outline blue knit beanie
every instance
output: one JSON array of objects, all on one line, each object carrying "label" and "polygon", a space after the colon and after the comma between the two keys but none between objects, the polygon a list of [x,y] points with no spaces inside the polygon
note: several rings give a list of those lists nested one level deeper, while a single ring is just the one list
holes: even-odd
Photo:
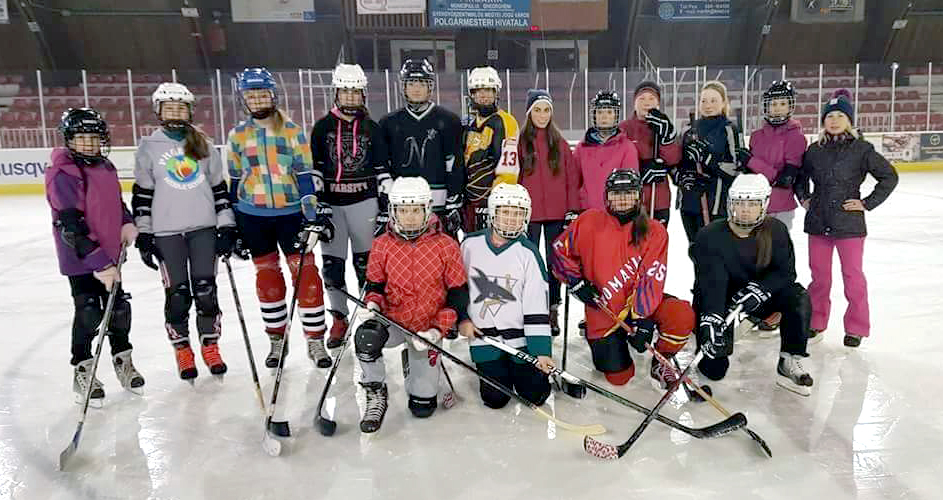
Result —
[{"label": "blue knit beanie", "polygon": [[854,108],[851,99],[851,93],[846,89],[840,89],[835,91],[832,98],[824,105],[821,117],[821,121],[823,124],[826,116],[833,111],[839,111],[845,114],[848,118],[850,122],[854,123]]},{"label": "blue knit beanie", "polygon": [[534,105],[539,101],[543,101],[550,105],[552,111],[553,107],[553,103],[552,98],[546,90],[538,89],[530,89],[527,91],[526,102],[526,114],[529,115]]}]

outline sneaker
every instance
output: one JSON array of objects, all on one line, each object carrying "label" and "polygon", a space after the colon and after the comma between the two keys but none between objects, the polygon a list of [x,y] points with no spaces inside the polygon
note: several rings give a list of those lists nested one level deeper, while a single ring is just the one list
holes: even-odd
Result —
[{"label": "sneaker", "polygon": [[651,361],[651,365],[650,374],[654,385],[661,390],[666,390],[672,384],[678,380],[677,372],[670,366],[663,366],[654,356]]},{"label": "sneaker", "polygon": [[820,342],[824,339],[824,330],[810,329],[808,333],[808,339],[807,344],[810,345],[816,344]]},{"label": "sneaker", "polygon": [[329,368],[332,363],[331,357],[326,350],[323,337],[316,337],[308,336],[307,338],[308,357],[320,368]]},{"label": "sneaker", "polygon": [[175,347],[175,356],[179,375],[182,380],[191,380],[197,377],[198,373],[196,367],[194,359],[194,354],[189,344],[183,344]]},{"label": "sneaker", "polygon": [[267,368],[277,368],[279,364],[279,352],[281,352],[283,356],[287,356],[288,350],[288,346],[285,340],[285,335],[281,334],[269,333],[270,347],[270,351],[265,360],[265,364]]},{"label": "sneaker", "polygon": [[360,423],[360,428],[363,433],[372,433],[379,430],[386,412],[388,404],[388,393],[386,384],[379,382],[372,382],[370,383],[361,383],[365,391],[366,400],[363,418]]},{"label": "sneaker", "polygon": [[803,367],[801,361],[803,356],[781,352],[779,361],[777,367],[778,378],[777,379],[777,385],[797,394],[804,396],[810,396],[813,384],[813,380],[809,373]]},{"label": "sneaker", "polygon": [[862,339],[862,337],[849,334],[845,334],[843,342],[846,347],[856,348],[860,346]]},{"label": "sneaker", "polygon": [[327,342],[327,348],[332,349],[340,347],[348,330],[349,325],[345,315],[332,311],[333,321],[329,334]]},{"label": "sneaker", "polygon": [[138,393],[144,385],[145,381],[142,375],[138,372],[134,366],[131,358],[132,350],[128,349],[113,356],[113,364],[116,375],[122,387],[134,393]]},{"label": "sneaker", "polygon": [[549,309],[550,321],[550,325],[551,335],[555,337],[560,335],[559,316],[558,310],[559,308],[559,304],[552,304]]},{"label": "sneaker", "polygon": [[90,382],[92,386],[89,403],[91,407],[101,408],[105,394],[102,383],[96,377],[92,378],[90,374],[94,359],[89,359],[79,363],[74,367],[73,390],[75,394],[75,402],[83,405]]},{"label": "sneaker", "polygon": [[228,369],[219,352],[218,344],[214,342],[208,345],[201,346],[201,353],[205,364],[209,367],[210,371],[213,375],[221,375],[226,373]]}]

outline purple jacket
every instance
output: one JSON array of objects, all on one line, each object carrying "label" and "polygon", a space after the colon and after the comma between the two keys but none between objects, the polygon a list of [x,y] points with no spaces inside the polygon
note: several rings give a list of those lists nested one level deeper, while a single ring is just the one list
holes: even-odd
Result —
[{"label": "purple jacket", "polygon": [[[755,131],[750,138],[750,150],[753,155],[747,166],[752,172],[764,175],[772,184],[787,164],[800,168],[806,147],[806,140],[802,132],[801,125],[795,120],[790,120],[779,127],[774,127],[767,123],[760,129]],[[785,188],[773,187],[768,210],[771,214],[793,210],[798,206],[792,188]]]},{"label": "purple jacket", "polygon": [[84,213],[86,223],[89,228],[89,238],[100,243],[98,247],[83,259],[79,258],[75,250],[63,240],[54,224],[53,231],[60,271],[64,275],[73,276],[91,273],[117,263],[121,245],[120,236],[122,225],[133,222],[131,214],[123,202],[116,167],[108,160],[94,166],[80,169],[71,159],[66,148],[55,148],[51,156],[52,165],[45,170],[45,182],[46,196],[51,208],[53,224],[58,220],[60,210],[76,208]]}]

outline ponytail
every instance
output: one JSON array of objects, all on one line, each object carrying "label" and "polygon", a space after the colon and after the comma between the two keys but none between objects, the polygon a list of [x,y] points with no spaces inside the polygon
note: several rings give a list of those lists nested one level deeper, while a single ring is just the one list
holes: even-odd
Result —
[{"label": "ponytail", "polygon": [[186,128],[185,142],[184,149],[185,155],[190,157],[198,161],[207,158],[210,154],[210,149],[209,140],[205,133],[196,126],[192,124]]},{"label": "ponytail", "polygon": [[758,271],[761,271],[770,265],[772,257],[772,225],[770,216],[766,216],[762,222],[750,232],[757,242],[757,250],[756,267]]}]

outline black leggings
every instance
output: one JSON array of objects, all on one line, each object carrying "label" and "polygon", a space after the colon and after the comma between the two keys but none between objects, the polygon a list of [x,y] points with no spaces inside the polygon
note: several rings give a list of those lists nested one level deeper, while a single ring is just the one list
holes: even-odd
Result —
[{"label": "black leggings", "polygon": [[241,236],[249,249],[252,257],[257,258],[276,252],[280,246],[284,256],[297,254],[301,251],[295,245],[298,236],[303,222],[303,217],[301,213],[272,216],[261,216],[246,214],[237,211],[237,220]]},{"label": "black leggings", "polygon": [[216,286],[216,229],[211,227],[197,230],[182,234],[155,237],[155,241],[160,253],[160,266],[163,284],[165,289],[165,320],[170,341],[175,344],[186,342],[189,336],[188,313],[192,302],[196,302],[197,316],[196,323],[200,338],[206,342],[215,341],[220,335],[219,311]]},{"label": "black leggings", "polygon": [[541,229],[543,231],[545,246],[546,263],[549,279],[549,299],[550,305],[559,305],[561,300],[560,283],[550,270],[556,258],[553,251],[553,242],[563,231],[564,221],[552,221],[536,222],[528,224],[528,239],[539,248]]},{"label": "black leggings", "polygon": [[[68,277],[75,308],[72,330],[71,362],[73,366],[81,362],[92,358],[92,341],[102,320],[109,294],[102,283],[90,273]],[[112,355],[131,349],[129,338],[131,319],[130,295],[118,288],[108,329],[108,334]]]},{"label": "black leggings", "polygon": [[[485,375],[489,376],[536,405],[542,405],[549,395],[550,387],[548,376],[529,364],[520,363],[513,360],[509,355],[502,353],[500,359],[476,364],[477,368]],[[480,395],[485,405],[491,408],[498,409],[504,407],[511,398],[482,380],[480,384]]]}]

